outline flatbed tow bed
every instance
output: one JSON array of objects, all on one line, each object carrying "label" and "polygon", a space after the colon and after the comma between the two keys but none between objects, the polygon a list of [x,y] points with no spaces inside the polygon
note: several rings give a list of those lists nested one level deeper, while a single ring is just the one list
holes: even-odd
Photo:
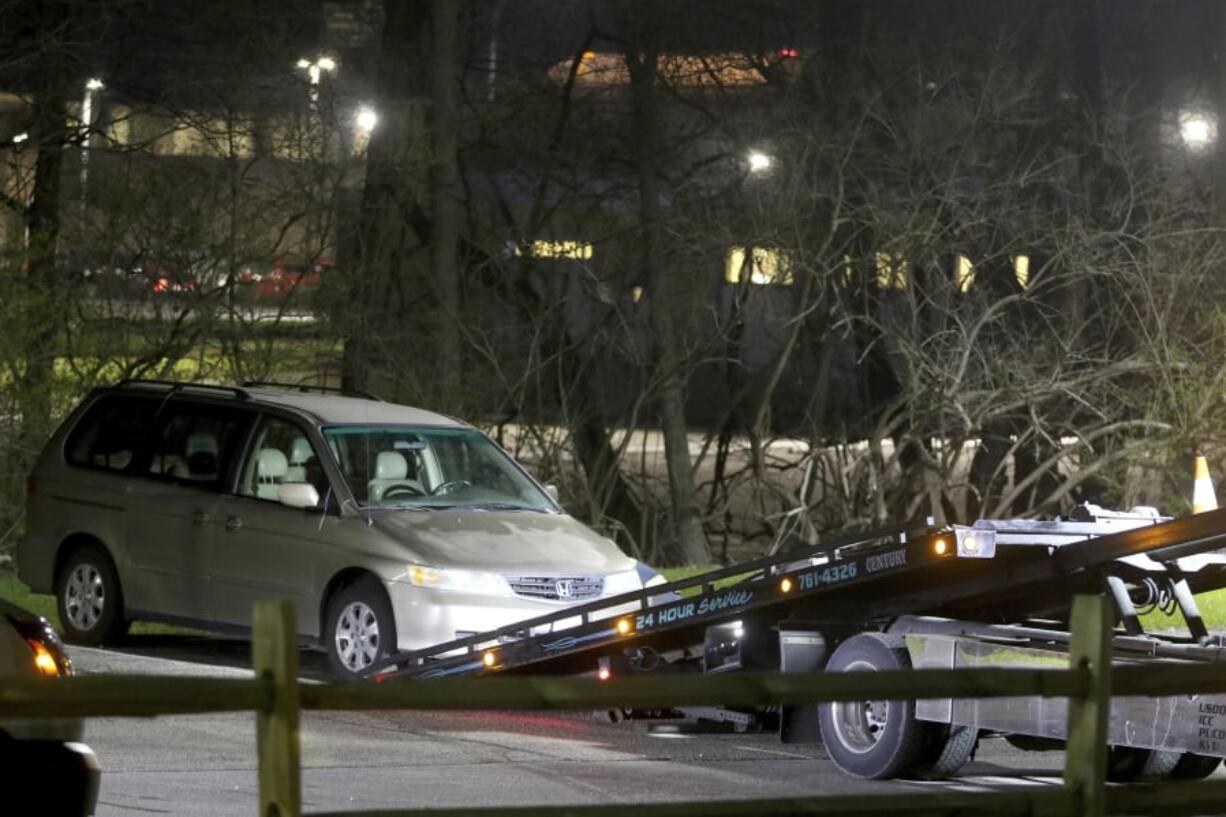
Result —
[{"label": "flatbed tow bed", "polygon": [[[734,565],[673,582],[572,607],[502,628],[391,657],[370,669],[374,677],[408,676],[430,678],[489,673],[598,673],[602,679],[622,673],[670,670],[718,672],[745,669],[799,671],[957,666],[965,663],[1026,666],[1067,660],[1067,613],[1073,594],[1109,592],[1122,622],[1113,639],[1117,662],[1226,661],[1226,647],[1204,625],[1192,594],[1226,586],[1226,522],[1226,509],[1171,520],[1145,513],[1118,514],[1085,505],[1068,521],[982,520],[973,526],[899,525],[830,540],[814,548]],[[824,739],[833,760],[846,772],[864,777],[949,774],[969,757],[981,732],[1017,735],[1049,742],[1063,737],[1063,701],[1001,699],[1003,703],[971,701],[871,702],[786,708],[779,721],[784,741]],[[1203,710],[1167,703],[1157,712],[1152,701],[1136,717],[1188,718],[1189,727],[1139,737],[1131,726],[1112,738],[1143,777],[1180,761],[1198,774],[1226,756],[1226,735],[1204,734]],[[1139,613],[1152,608],[1181,613],[1188,629],[1182,635],[1145,633]],[[1204,696],[1201,705],[1226,716],[1226,696]],[[895,738],[922,748],[902,753],[891,750]],[[907,728],[927,730],[923,741],[908,738]]]}]

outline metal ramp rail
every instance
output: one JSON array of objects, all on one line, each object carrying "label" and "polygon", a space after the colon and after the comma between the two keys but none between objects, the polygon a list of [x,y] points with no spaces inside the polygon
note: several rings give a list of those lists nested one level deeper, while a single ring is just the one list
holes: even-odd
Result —
[{"label": "metal ramp rail", "polygon": [[600,656],[620,653],[630,645],[666,648],[701,645],[708,626],[756,616],[774,623],[797,617],[861,623],[887,620],[901,615],[1000,610],[987,618],[1019,620],[1041,613],[1089,588],[1098,593],[1106,583],[1123,611],[1126,631],[1135,635],[1135,615],[1120,573],[1150,570],[1164,574],[1177,590],[1174,595],[1196,638],[1206,636],[1191,591],[1226,585],[1226,557],[1204,557],[1211,551],[1226,548],[1226,513],[1225,509],[1175,520],[1141,517],[1062,522],[987,520],[969,526],[898,525],[840,537],[804,551],[740,563],[673,582],[570,607],[507,626],[389,657],[371,667],[367,674],[379,680],[395,676],[437,677],[498,672],[595,670]]}]

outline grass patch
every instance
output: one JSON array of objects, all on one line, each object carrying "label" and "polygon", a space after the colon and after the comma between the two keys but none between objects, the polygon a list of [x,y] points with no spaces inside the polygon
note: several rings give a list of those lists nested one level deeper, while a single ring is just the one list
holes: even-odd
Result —
[{"label": "grass patch", "polygon": [[[54,596],[34,593],[14,575],[9,573],[0,573],[0,597],[28,611],[46,618],[59,633],[64,634],[58,615]],[[128,632],[135,635],[158,634],[200,634],[195,630],[152,622],[134,622]]]},{"label": "grass patch", "polygon": [[[1197,605],[1207,627],[1211,630],[1226,630],[1226,589],[1220,589],[1196,595]],[[1145,629],[1156,631],[1186,629],[1184,616],[1177,610],[1173,616],[1167,616],[1157,610],[1141,617],[1141,621]]]},{"label": "grass patch", "polygon": [[42,616],[52,623],[59,632],[60,625],[56,611],[55,599],[52,595],[36,594],[32,593],[27,586],[14,576],[10,574],[0,574],[0,598],[10,602],[30,612]]}]

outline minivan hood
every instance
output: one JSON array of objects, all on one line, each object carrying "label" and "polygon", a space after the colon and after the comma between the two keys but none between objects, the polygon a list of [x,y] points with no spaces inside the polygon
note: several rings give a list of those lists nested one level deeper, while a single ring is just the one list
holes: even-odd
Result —
[{"label": "minivan hood", "polygon": [[568,515],[551,513],[484,511],[458,509],[450,511],[385,511],[372,515],[373,525],[403,544],[423,563],[428,565],[515,574],[529,571],[550,574],[581,572],[606,574],[634,569],[635,561],[621,552],[616,545]]}]

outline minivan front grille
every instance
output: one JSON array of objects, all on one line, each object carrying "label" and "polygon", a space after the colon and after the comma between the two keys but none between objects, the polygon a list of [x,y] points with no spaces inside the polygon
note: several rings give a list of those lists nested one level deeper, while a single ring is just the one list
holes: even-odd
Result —
[{"label": "minivan front grille", "polygon": [[599,597],[603,593],[604,577],[582,576],[507,576],[506,579],[516,594],[531,598],[566,601],[577,601]]}]

